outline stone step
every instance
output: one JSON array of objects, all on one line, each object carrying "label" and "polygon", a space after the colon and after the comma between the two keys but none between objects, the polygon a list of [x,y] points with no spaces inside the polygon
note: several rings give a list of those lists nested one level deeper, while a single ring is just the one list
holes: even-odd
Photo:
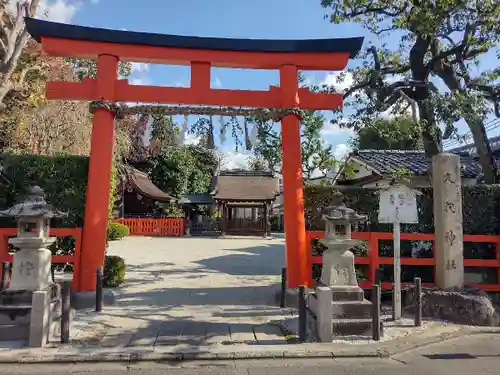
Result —
[{"label": "stone step", "polygon": [[[336,336],[359,335],[362,336],[372,336],[372,319],[333,319],[332,321],[333,335]],[[382,321],[381,323],[381,333],[382,331]]]},{"label": "stone step", "polygon": [[4,341],[29,341],[30,328],[29,326],[13,325],[2,325],[0,328],[0,342]]},{"label": "stone step", "polygon": [[18,305],[14,306],[10,305],[0,305],[0,326],[7,325],[20,325],[29,326],[31,313],[31,305]]},{"label": "stone step", "polygon": [[[31,317],[31,305],[24,304],[26,305],[0,305],[0,326],[7,325],[14,325],[29,326]],[[51,313],[52,320],[60,319],[62,314],[62,306],[61,301],[54,301],[50,303]]]},{"label": "stone step", "polygon": [[350,290],[335,290],[334,288],[332,296],[333,301],[354,301],[361,302],[365,300],[364,291],[360,288],[353,288]]},{"label": "stone step", "polygon": [[346,318],[353,319],[360,319],[367,318],[371,319],[372,311],[372,306],[371,302],[367,300],[361,301],[332,301],[332,315],[334,319],[342,319]]}]

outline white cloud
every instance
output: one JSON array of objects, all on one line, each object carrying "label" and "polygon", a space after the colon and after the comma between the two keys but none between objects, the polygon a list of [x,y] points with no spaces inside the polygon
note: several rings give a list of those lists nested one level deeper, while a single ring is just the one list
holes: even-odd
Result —
[{"label": "white cloud", "polygon": [[352,151],[350,147],[348,145],[344,144],[338,144],[335,148],[333,154],[335,159],[337,160],[341,160],[345,158],[348,154],[348,153]]},{"label": "white cloud", "polygon": [[175,87],[189,87],[189,84],[185,82],[179,81],[178,81],[174,83],[170,86]]},{"label": "white cloud", "polygon": [[347,72],[340,72],[331,72],[327,74],[320,84],[321,86],[334,87],[338,91],[344,91],[351,86],[354,82],[353,78],[351,73]]},{"label": "white cloud", "polygon": [[200,137],[190,133],[185,133],[184,136],[183,143],[187,145],[195,145],[199,143],[201,138]]},{"label": "white cloud", "polygon": [[[346,127],[341,127],[337,124],[332,124],[329,119],[324,122],[324,126],[321,132],[321,136],[326,137],[336,135],[343,134],[351,136],[355,133],[354,132],[353,130]],[[342,119],[337,122],[342,123],[344,123],[348,121],[346,119]]]},{"label": "white cloud", "polygon": [[215,77],[213,81],[213,87],[217,88],[221,88],[222,86],[221,79],[220,81],[219,77]]},{"label": "white cloud", "polygon": [[146,83],[144,79],[140,77],[129,78],[129,84],[132,85],[145,85]]},{"label": "white cloud", "polygon": [[145,73],[149,71],[149,64],[145,63],[139,63],[135,62],[131,64],[131,72],[140,74]]},{"label": "white cloud", "polygon": [[[69,0],[41,0],[39,7],[37,11],[37,16],[43,19],[47,19],[51,21],[65,23],[70,23],[78,10],[81,8],[82,4],[81,2],[73,2]],[[10,3],[16,3],[11,1]]]},{"label": "white cloud", "polygon": [[230,170],[233,169],[249,169],[249,154],[241,153],[233,151],[226,151],[223,155],[224,159],[223,161],[224,169]]},{"label": "white cloud", "polygon": [[[62,23],[70,23],[77,11],[82,8],[82,3],[80,1],[64,0],[40,0],[36,15],[39,18]],[[12,14],[16,14],[17,10],[17,4],[20,0],[9,0],[7,3],[7,10]]]}]

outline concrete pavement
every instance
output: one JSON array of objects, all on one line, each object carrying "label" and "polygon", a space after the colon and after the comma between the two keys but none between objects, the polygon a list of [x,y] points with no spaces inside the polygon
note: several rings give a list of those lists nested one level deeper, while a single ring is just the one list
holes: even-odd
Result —
[{"label": "concrete pavement", "polygon": [[279,285],[280,271],[285,262],[284,240],[243,239],[169,238],[131,237],[112,243],[108,253],[125,257],[127,268],[126,283],[117,290],[117,306],[104,306],[104,311],[98,314],[91,311],[78,311],[72,328],[70,345],[53,344],[45,349],[17,348],[13,345],[0,347],[0,363],[13,362],[42,362],[139,361],[254,358],[290,358],[348,356],[380,357],[472,332],[478,332],[477,328],[459,326],[442,322],[426,322],[422,328],[411,327],[410,320],[385,329],[383,341],[377,343],[363,337],[349,337],[326,344],[313,343],[290,344],[282,331],[270,321],[296,320],[296,310],[277,308],[274,296]]},{"label": "concrete pavement", "polygon": [[370,375],[374,374],[381,375],[448,375],[452,373],[456,375],[484,375],[497,373],[500,365],[500,334],[482,334],[443,342],[384,359],[368,358],[341,358],[288,360],[290,359],[269,360],[227,361],[214,361],[175,362],[163,361],[152,363],[94,363],[53,365],[12,365],[0,364],[0,373],[5,374],[22,374],[57,375],[61,374],[126,375],[268,375]]}]

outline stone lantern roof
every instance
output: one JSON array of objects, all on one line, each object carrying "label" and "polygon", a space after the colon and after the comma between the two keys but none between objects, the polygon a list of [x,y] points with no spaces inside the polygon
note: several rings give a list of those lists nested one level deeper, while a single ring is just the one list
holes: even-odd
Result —
[{"label": "stone lantern roof", "polygon": [[56,209],[50,204],[46,202],[44,191],[38,186],[34,186],[29,188],[27,197],[24,202],[20,203],[0,212],[0,217],[29,218],[27,217],[36,218],[50,219],[52,218],[65,217],[67,214]]},{"label": "stone lantern roof", "polygon": [[356,213],[353,209],[349,208],[343,203],[337,206],[331,206],[324,209],[323,214],[323,219],[333,221],[340,221],[352,223],[366,221],[367,219],[367,215],[361,215]]}]

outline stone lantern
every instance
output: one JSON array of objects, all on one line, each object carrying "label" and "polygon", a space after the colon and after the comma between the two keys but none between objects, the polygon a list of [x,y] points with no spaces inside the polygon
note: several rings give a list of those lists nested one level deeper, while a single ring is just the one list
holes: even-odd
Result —
[{"label": "stone lantern", "polygon": [[367,216],[358,214],[353,210],[341,204],[324,209],[322,217],[326,222],[326,232],[325,239],[321,241],[327,248],[323,253],[323,267],[321,277],[321,281],[316,287],[315,291],[308,296],[309,307],[316,317],[315,324],[315,331],[320,342],[331,342],[334,336],[351,335],[368,335],[372,332],[371,302],[364,299],[364,293],[358,284],[355,269],[354,254],[349,250],[362,242],[351,238],[352,224],[366,221]]},{"label": "stone lantern", "polygon": [[56,241],[56,237],[49,237],[50,221],[53,218],[66,216],[67,214],[58,211],[46,202],[43,190],[38,186],[34,186],[29,189],[27,198],[24,202],[17,204],[10,208],[0,212],[0,216],[17,218],[18,224],[18,230],[17,237],[9,239],[9,243],[19,249],[13,256],[12,278],[8,291],[36,291],[43,290],[50,286],[53,282],[51,276],[51,251],[47,248]]},{"label": "stone lantern", "polygon": [[348,285],[353,286],[358,286],[356,276],[354,265],[354,256],[350,249],[362,242],[351,238],[352,224],[360,222],[366,221],[367,216],[358,214],[353,210],[342,204],[337,206],[332,206],[325,209],[322,217],[326,221],[325,230],[325,239],[320,241],[327,247],[323,254],[323,266],[321,278],[321,283],[328,286],[332,286],[339,285],[344,286]]}]

